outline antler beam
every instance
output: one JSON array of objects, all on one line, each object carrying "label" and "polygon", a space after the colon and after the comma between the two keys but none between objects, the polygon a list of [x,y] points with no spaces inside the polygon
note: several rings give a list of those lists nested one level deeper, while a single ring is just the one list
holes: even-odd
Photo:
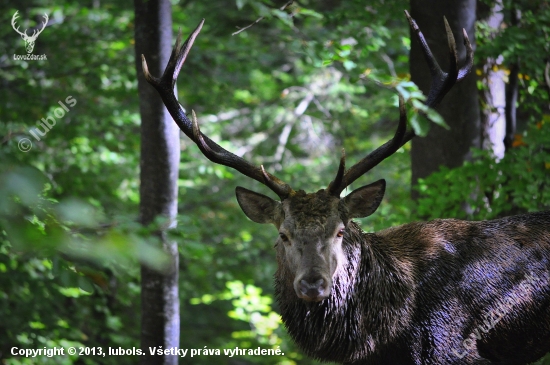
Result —
[{"label": "antler beam", "polygon": [[[443,71],[434,57],[420,29],[406,10],[405,12],[412,31],[415,35],[421,46],[432,76],[432,81],[427,100],[425,104],[430,107],[435,107],[455,84],[465,78],[471,71],[473,64],[473,50],[466,32],[463,28],[464,44],[466,48],[466,59],[465,64],[462,68],[458,68],[458,58],[455,40],[446,18],[444,20],[449,48],[450,67],[448,72]],[[369,154],[344,173],[345,155],[342,155],[337,175],[327,188],[332,195],[339,196],[343,190],[357,179],[394,153],[402,146],[413,138],[415,134],[413,130],[406,131],[406,113],[403,100],[400,96],[400,120],[395,134],[392,139]]]},{"label": "antler beam", "polygon": [[[204,23],[204,18],[182,45],[180,31],[169,61],[161,78],[155,77],[149,73],[145,58],[142,54],[142,65],[144,74],[147,81],[156,88],[168,110],[179,127],[189,138],[195,142],[203,154],[210,160],[216,163],[233,168],[245,175],[258,181],[267,186],[272,190],[283,200],[293,194],[294,190],[288,185],[273,175],[266,172],[263,166],[258,167],[224,149],[201,132],[194,111],[190,120],[176,98],[174,87],[183,64],[190,50]],[[419,27],[406,10],[405,12],[412,31],[420,43],[432,76],[432,84],[425,104],[430,107],[435,107],[455,84],[465,78],[471,70],[473,65],[473,50],[465,30],[463,30],[464,42],[467,52],[465,64],[462,68],[458,68],[458,59],[455,40],[447,20],[444,20],[449,47],[450,68],[448,72],[443,72],[434,57]],[[343,150],[337,175],[327,188],[331,195],[339,196],[343,190],[361,176],[398,150],[403,145],[413,138],[415,134],[413,130],[407,131],[407,121],[404,100],[400,97],[399,105],[400,117],[398,126],[393,138],[369,154],[346,171],[345,166],[345,154]]]},{"label": "antler beam", "polygon": [[181,42],[181,29],[178,35],[177,40],[168,63],[162,77],[158,78],[150,75],[145,58],[142,54],[142,67],[146,79],[159,93],[164,103],[177,125],[190,139],[194,141],[205,156],[213,162],[233,168],[245,175],[266,185],[272,190],[283,200],[294,193],[291,187],[273,175],[266,172],[263,166],[257,167],[244,159],[224,149],[201,132],[194,112],[192,112],[192,122],[186,115],[175,94],[174,89],[181,68],[190,50],[204,23],[204,18],[183,44]]}]

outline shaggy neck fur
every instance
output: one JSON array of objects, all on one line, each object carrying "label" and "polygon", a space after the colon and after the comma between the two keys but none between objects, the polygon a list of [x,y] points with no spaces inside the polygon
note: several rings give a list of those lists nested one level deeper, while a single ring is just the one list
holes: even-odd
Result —
[{"label": "shaggy neck fur", "polygon": [[338,266],[333,278],[333,285],[330,297],[320,302],[308,303],[298,298],[295,293],[292,285],[293,277],[288,267],[282,247],[277,247],[278,269],[275,275],[275,289],[283,320],[290,334],[296,342],[308,355],[318,359],[340,362],[352,362],[366,357],[382,350],[385,344],[399,336],[406,330],[412,315],[412,307],[414,300],[412,275],[406,270],[402,270],[390,253],[391,248],[383,247],[376,235],[362,232],[356,223],[350,222],[347,227],[343,245],[347,263]]}]

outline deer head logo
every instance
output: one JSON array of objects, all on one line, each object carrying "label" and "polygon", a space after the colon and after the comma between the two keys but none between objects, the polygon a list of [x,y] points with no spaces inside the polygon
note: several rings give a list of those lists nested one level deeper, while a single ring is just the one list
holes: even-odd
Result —
[{"label": "deer head logo", "polygon": [[32,52],[37,38],[40,33],[44,30],[48,22],[49,18],[47,14],[44,14],[44,21],[40,30],[36,29],[34,30],[32,35],[30,37],[27,33],[28,28],[23,32],[19,31],[19,26],[16,27],[16,20],[18,17],[18,11],[16,11],[12,18],[11,24],[14,30],[19,34],[20,34],[25,43],[25,47],[28,54]]}]

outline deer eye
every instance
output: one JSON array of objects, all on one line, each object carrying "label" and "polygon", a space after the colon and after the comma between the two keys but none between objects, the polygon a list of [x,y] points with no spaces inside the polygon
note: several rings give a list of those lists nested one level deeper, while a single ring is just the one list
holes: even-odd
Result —
[{"label": "deer eye", "polygon": [[337,234],[336,236],[340,238],[344,236],[345,230],[346,229],[340,229]]},{"label": "deer eye", "polygon": [[280,231],[279,236],[283,242],[287,242],[289,241],[288,237],[283,233],[281,232]]}]

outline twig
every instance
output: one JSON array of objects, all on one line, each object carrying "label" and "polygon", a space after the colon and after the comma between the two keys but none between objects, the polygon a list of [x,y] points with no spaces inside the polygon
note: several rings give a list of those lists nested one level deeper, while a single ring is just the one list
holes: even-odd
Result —
[{"label": "twig", "polygon": [[397,77],[393,61],[391,59],[386,53],[382,53],[381,57],[386,63],[389,69],[390,73],[392,77]]},{"label": "twig", "polygon": [[[240,29],[232,34],[232,36],[236,35],[242,32],[256,24],[265,18],[266,17],[262,16],[252,23],[245,27]],[[287,7],[293,4],[294,0],[290,0],[284,5],[280,8],[281,11],[285,10]]]},{"label": "twig", "polygon": [[232,36],[236,35],[242,32],[251,27],[259,22],[264,19],[264,16],[261,17],[256,20],[256,21],[245,27],[240,29],[232,34]]}]

